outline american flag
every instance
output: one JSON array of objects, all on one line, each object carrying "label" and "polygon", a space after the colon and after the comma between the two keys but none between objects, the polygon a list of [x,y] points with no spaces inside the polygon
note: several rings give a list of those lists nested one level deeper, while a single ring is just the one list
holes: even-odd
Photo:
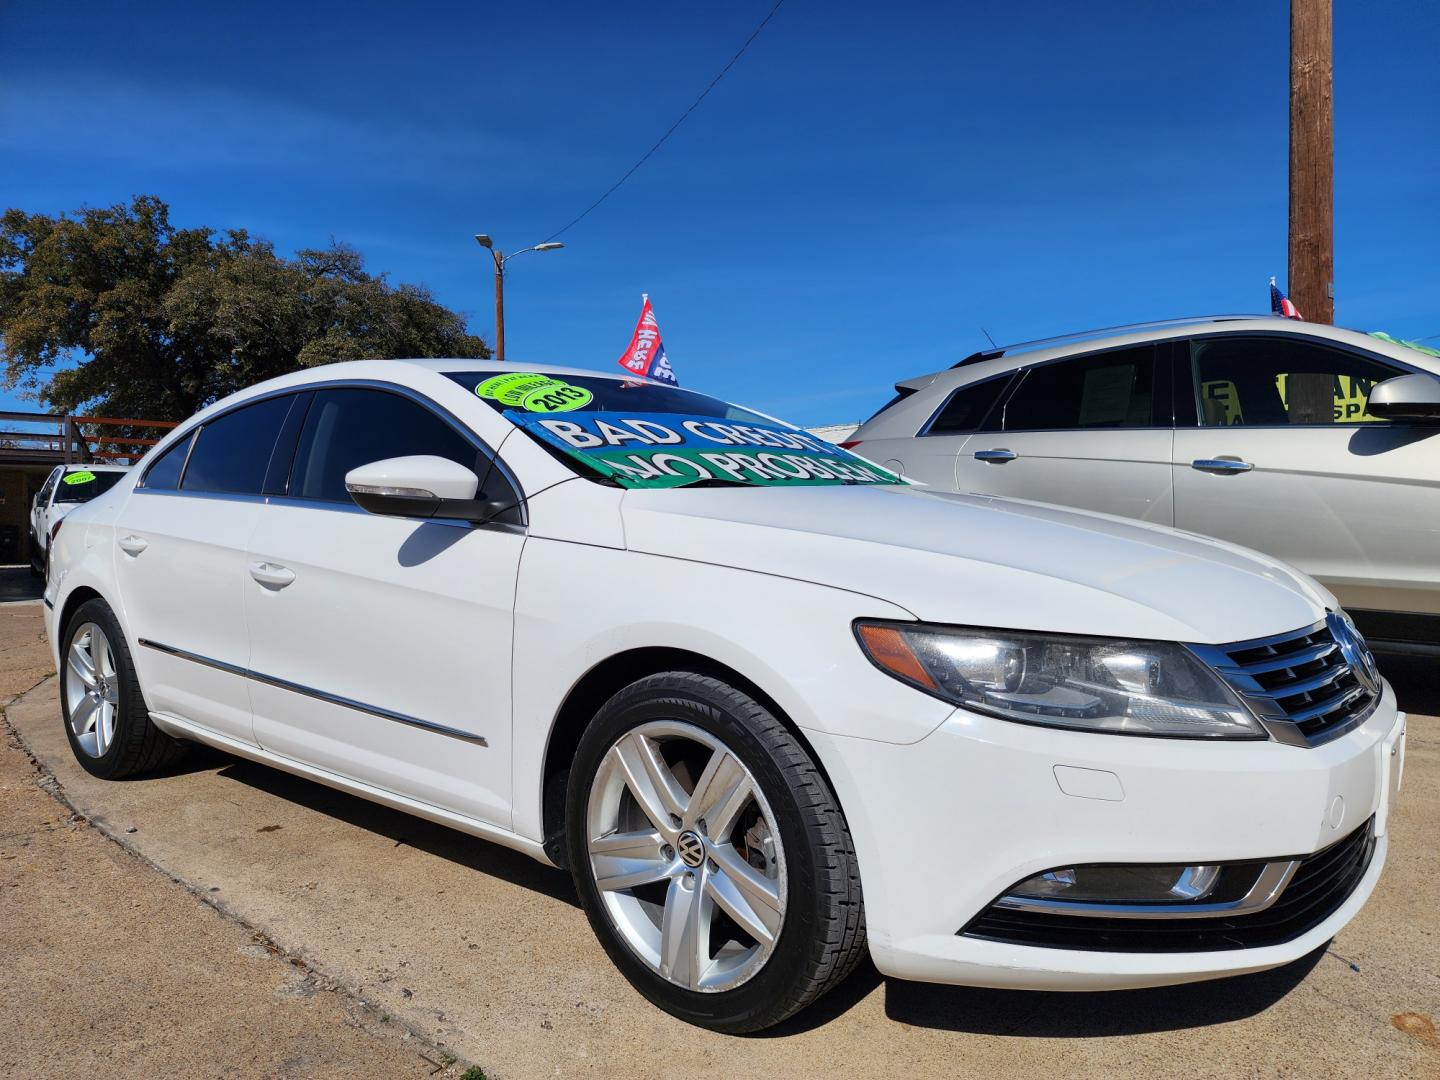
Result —
[{"label": "american flag", "polygon": [[1277,286],[1275,277],[1270,278],[1271,313],[1280,315],[1285,318],[1295,319],[1299,320],[1303,318],[1296,307]]}]

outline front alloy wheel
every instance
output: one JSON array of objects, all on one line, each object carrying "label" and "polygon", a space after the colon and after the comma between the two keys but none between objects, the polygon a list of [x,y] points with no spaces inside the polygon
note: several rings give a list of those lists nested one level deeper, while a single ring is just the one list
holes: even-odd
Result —
[{"label": "front alloy wheel", "polygon": [[759,1030],[792,1016],[844,979],[864,954],[865,934],[858,868],[848,828],[826,780],[802,743],[765,704],[719,679],[690,672],[668,672],[644,678],[617,693],[602,707],[582,736],[571,768],[566,809],[566,849],[580,898],[600,942],[622,973],[651,1001],[686,1021],[731,1034]]},{"label": "front alloy wheel", "polygon": [[628,946],[660,976],[685,989],[713,993],[736,987],[756,974],[772,954],[784,920],[786,883],[783,847],[777,838],[773,813],[748,768],[718,739],[688,723],[656,721],[629,730],[606,753],[590,793],[587,830],[590,868],[611,919]]}]

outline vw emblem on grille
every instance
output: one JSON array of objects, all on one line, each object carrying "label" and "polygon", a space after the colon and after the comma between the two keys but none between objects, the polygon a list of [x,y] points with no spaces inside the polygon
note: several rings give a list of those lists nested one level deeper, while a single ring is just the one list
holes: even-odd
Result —
[{"label": "vw emblem on grille", "polygon": [[1379,693],[1381,685],[1380,676],[1372,655],[1360,634],[1348,617],[1338,612],[1332,612],[1327,615],[1327,625],[1345,660],[1362,686],[1372,693]]},{"label": "vw emblem on grille", "polygon": [[696,868],[701,865],[705,857],[705,849],[703,840],[698,834],[692,831],[685,831],[677,838],[676,845],[682,862],[688,867]]}]

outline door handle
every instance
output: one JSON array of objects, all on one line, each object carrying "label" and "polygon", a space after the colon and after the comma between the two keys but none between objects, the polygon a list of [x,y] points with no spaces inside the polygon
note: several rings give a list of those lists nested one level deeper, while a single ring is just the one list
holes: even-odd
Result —
[{"label": "door handle", "polygon": [[127,555],[138,556],[148,547],[148,542],[142,537],[133,534],[122,537],[118,540],[118,545]]},{"label": "door handle", "polygon": [[1019,455],[1009,449],[997,448],[993,449],[976,451],[973,456],[977,460],[992,463],[1003,463],[1016,459]]},{"label": "door handle", "polygon": [[286,587],[296,579],[293,571],[285,567],[266,562],[251,564],[249,570],[250,576],[257,582],[268,588],[277,589]]},{"label": "door handle", "polygon": [[1217,458],[1215,459],[1195,459],[1190,466],[1196,470],[1220,473],[1241,473],[1253,470],[1253,464],[1236,459]]}]

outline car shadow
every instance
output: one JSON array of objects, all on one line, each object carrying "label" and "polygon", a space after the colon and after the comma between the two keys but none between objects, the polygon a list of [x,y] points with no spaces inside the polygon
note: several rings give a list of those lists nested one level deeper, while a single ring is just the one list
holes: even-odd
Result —
[{"label": "car shadow", "polygon": [[783,1024],[751,1036],[759,1039],[785,1037],[822,1027],[851,1010],[876,989],[883,988],[886,1018],[906,1026],[980,1035],[1084,1039],[1207,1027],[1243,1019],[1264,1011],[1291,992],[1325,956],[1328,944],[1285,966],[1270,971],[1177,986],[1136,990],[1093,992],[1057,992],[985,989],[920,983],[882,977],[867,958],[848,981],[801,1014]]},{"label": "car shadow", "polygon": [[405,845],[469,869],[504,880],[578,908],[579,904],[569,873],[541,864],[528,856],[502,846],[329,787],[325,785],[207,747],[195,746],[180,762],[161,772],[147,774],[151,778],[214,770],[221,777],[394,841],[395,847]]}]

